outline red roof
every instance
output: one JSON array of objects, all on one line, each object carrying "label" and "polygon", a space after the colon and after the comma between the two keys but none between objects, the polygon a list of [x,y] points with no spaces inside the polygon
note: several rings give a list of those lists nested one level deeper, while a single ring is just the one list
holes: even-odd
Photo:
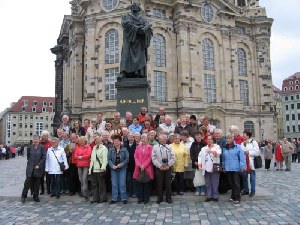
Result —
[{"label": "red roof", "polygon": [[[46,112],[52,112],[52,111],[54,107],[55,99],[54,97],[50,97],[30,96],[22,96],[10,109],[9,111],[12,112],[35,112],[39,113],[43,112],[43,108],[47,109],[46,110]],[[35,111],[32,110],[32,108],[35,108]]]},{"label": "red roof", "polygon": [[300,72],[296,72],[295,74],[290,76],[283,81],[295,80],[293,79],[299,79],[300,77]]}]

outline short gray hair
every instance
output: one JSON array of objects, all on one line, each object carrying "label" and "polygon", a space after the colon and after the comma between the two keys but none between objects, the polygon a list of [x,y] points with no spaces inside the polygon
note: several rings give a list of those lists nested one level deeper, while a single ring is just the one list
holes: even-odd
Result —
[{"label": "short gray hair", "polygon": [[47,130],[43,130],[41,133],[41,136],[46,135],[50,136],[48,135],[50,135],[48,131]]},{"label": "short gray hair", "polygon": [[239,128],[237,126],[233,125],[231,125],[230,128],[230,130],[237,130],[238,132]]},{"label": "short gray hair", "polygon": [[226,139],[229,138],[234,138],[234,135],[231,133],[227,133],[226,135]]},{"label": "short gray hair", "polygon": [[219,134],[223,135],[223,131],[220,129],[215,129],[214,132],[217,133],[221,133]]}]

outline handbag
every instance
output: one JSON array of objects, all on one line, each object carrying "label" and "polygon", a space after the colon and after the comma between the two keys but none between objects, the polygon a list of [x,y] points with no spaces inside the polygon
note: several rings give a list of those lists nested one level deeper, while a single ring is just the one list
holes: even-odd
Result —
[{"label": "handbag", "polygon": [[223,168],[222,170],[222,167],[220,163],[213,163],[213,172],[222,172]]},{"label": "handbag", "polygon": [[55,154],[53,150],[52,151],[59,165],[61,171],[64,171],[65,169],[65,167],[64,162],[59,162],[59,161]]},{"label": "handbag", "polygon": [[255,156],[254,159],[254,168],[257,169],[262,168],[262,160],[261,156]]},{"label": "handbag", "polygon": [[146,183],[150,182],[150,178],[145,169],[142,171],[143,170],[139,170],[139,173],[137,178],[135,179],[139,182],[142,183]]}]

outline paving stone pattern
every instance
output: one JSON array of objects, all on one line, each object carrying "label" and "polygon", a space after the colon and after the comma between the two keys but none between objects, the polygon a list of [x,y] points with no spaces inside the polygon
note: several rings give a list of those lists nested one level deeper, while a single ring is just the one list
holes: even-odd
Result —
[{"label": "paving stone pattern", "polygon": [[25,176],[26,159],[22,156],[15,159],[7,160],[0,160],[0,167],[1,174],[0,185],[0,224],[10,225],[29,224],[33,225],[42,224],[48,225],[65,224],[87,225],[98,224],[175,224],[216,225],[220,224],[225,225],[233,225],[238,224],[245,225],[266,224],[275,225],[288,224],[292,225],[300,224],[300,202],[299,198],[300,188],[300,164],[292,163],[292,172],[281,171],[277,171],[272,167],[271,171],[266,171],[263,169],[257,170],[257,195],[252,198],[242,196],[241,204],[233,205],[229,200],[229,194],[222,195],[219,202],[215,202],[205,203],[203,197],[193,196],[193,193],[186,193],[181,197],[173,197],[174,202],[170,205],[164,202],[157,206],[155,196],[151,197],[151,201],[148,205],[138,204],[136,199],[129,198],[129,203],[125,205],[121,203],[110,205],[107,203],[95,204],[91,204],[76,196],[62,196],[59,200],[53,199],[48,196],[41,196],[41,203],[33,202],[30,198],[24,203],[20,203],[20,196]]}]

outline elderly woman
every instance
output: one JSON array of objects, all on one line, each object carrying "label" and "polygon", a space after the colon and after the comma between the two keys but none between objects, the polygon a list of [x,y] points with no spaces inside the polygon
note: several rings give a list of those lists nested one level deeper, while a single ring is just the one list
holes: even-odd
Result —
[{"label": "elderly woman", "polygon": [[[136,179],[136,187],[138,200],[138,204],[142,203],[143,201],[145,205],[149,202],[150,194],[150,180],[154,179],[153,165],[151,160],[152,158],[152,147],[148,142],[147,134],[142,134],[141,137],[141,144],[138,145],[135,151],[134,155],[135,163],[135,167],[134,171],[133,178]],[[148,177],[150,179],[140,180],[139,179],[140,177],[140,173],[145,173],[144,177]]]},{"label": "elderly woman", "polygon": [[57,196],[55,197],[57,198],[61,197],[60,196],[61,182],[61,177],[63,173],[63,172],[60,167],[60,163],[63,163],[65,167],[64,169],[67,170],[69,167],[64,149],[58,146],[59,142],[59,138],[54,138],[51,140],[52,146],[52,147],[48,149],[47,153],[46,162],[46,166],[45,171],[48,172],[49,176],[51,180],[51,197]]},{"label": "elderly woman", "polygon": [[87,201],[89,200],[88,195],[88,175],[90,163],[91,153],[92,151],[90,146],[88,145],[86,140],[85,137],[82,136],[78,138],[78,146],[76,146],[75,153],[75,157],[77,160],[77,162],[78,174],[81,185],[81,196],[85,197],[86,202]]},{"label": "elderly woman", "polygon": [[[243,179],[244,189],[243,195],[248,195],[251,197],[255,195],[256,177],[256,175],[254,165],[254,157],[260,155],[260,152],[259,147],[257,142],[251,138],[252,136],[252,132],[245,130],[243,133],[244,142],[241,145],[246,157],[246,171],[245,171]],[[251,175],[250,176],[251,193],[249,195],[248,175],[249,174]]]},{"label": "elderly woman", "polygon": [[75,120],[74,125],[73,129],[72,127],[71,129],[71,133],[74,133],[79,136],[85,136],[86,132],[84,128],[85,127],[82,127],[79,120]]},{"label": "elderly woman", "polygon": [[223,171],[226,172],[227,177],[230,184],[232,188],[231,199],[230,199],[234,204],[238,204],[240,201],[240,172],[244,172],[245,168],[245,156],[243,151],[240,145],[236,144],[234,141],[234,135],[230,133],[229,132],[226,136],[227,141],[223,149],[222,158],[222,163]]},{"label": "elderly woman", "polygon": [[97,122],[96,118],[93,118],[91,121],[90,128],[89,126],[85,135],[86,139],[88,143],[89,144],[90,144],[94,141],[93,137],[94,135],[97,131]]},{"label": "elderly woman", "polygon": [[184,193],[184,172],[187,167],[188,169],[189,163],[189,154],[187,150],[183,144],[181,143],[180,142],[180,136],[179,134],[175,134],[174,139],[174,141],[170,146],[175,155],[175,159],[176,159],[173,169],[173,170],[175,173],[175,187],[177,195],[183,195]]},{"label": "elderly woman", "polygon": [[207,146],[206,146],[202,148],[198,158],[198,169],[202,169],[205,180],[205,183],[207,194],[206,202],[214,201],[218,201],[218,191],[220,172],[214,169],[215,164],[215,168],[219,163],[220,165],[220,158],[221,150],[219,146],[220,145],[214,144],[214,142],[213,138],[210,134],[207,138]]},{"label": "elderly woman", "polygon": [[105,175],[107,163],[107,157],[108,151],[106,147],[102,144],[102,139],[100,135],[101,134],[96,133],[95,141],[95,145],[92,152],[89,170],[89,173],[91,176],[92,189],[93,199],[90,203],[95,203],[95,202],[99,203],[107,201],[107,197],[105,181]]},{"label": "elderly woman", "polygon": [[33,197],[34,201],[39,202],[40,202],[40,199],[38,198],[39,194],[39,188],[41,177],[43,177],[44,172],[45,168],[46,152],[43,146],[39,144],[39,136],[34,134],[33,139],[33,143],[27,150],[27,160],[26,175],[26,179],[24,183],[24,186],[21,199],[23,203],[27,197],[27,194],[30,187],[33,186]]},{"label": "elderly woman", "polygon": [[63,115],[62,117],[62,121],[60,125],[60,128],[63,129],[64,132],[70,133],[70,127],[71,129],[69,122],[69,117],[67,115]]},{"label": "elderly woman", "polygon": [[118,193],[120,190],[121,199],[123,203],[123,204],[127,204],[126,187],[126,175],[127,165],[129,161],[129,154],[126,148],[127,147],[122,147],[121,144],[122,139],[120,135],[114,134],[116,135],[112,135],[113,145],[113,147],[109,149],[108,156],[108,163],[111,170],[112,193],[112,199],[109,204],[113,204],[117,202],[118,198]]},{"label": "elderly woman", "polygon": [[137,145],[140,144],[141,138],[141,134],[139,132],[135,132],[134,134],[134,138]]}]

